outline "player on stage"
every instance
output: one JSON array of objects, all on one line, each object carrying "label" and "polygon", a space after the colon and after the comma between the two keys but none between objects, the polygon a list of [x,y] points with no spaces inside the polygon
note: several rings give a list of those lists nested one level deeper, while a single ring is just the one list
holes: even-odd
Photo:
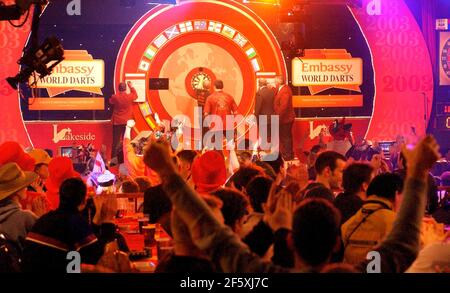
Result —
[{"label": "player on stage", "polygon": [[[270,142],[271,136],[271,115],[275,115],[274,105],[274,101],[275,93],[273,88],[269,87],[267,80],[268,79],[262,78],[258,80],[259,88],[256,94],[255,101],[255,111],[254,113],[257,119],[259,132],[260,131],[265,128],[267,134],[267,141]],[[259,125],[261,117],[265,116],[267,124],[262,126],[263,128]]]},{"label": "player on stage", "polygon": [[285,81],[284,76],[277,76],[276,80],[276,84],[277,92],[274,101],[274,109],[276,114],[279,115],[279,131],[280,151],[283,158],[284,159],[289,161],[294,159],[293,147],[292,130],[293,124],[296,116],[293,108],[292,101],[292,91],[289,86]]},{"label": "player on stage", "polygon": [[[122,156],[118,156],[118,152],[122,152],[122,143],[121,143],[126,127],[127,121],[133,119],[133,113],[132,111],[133,101],[137,99],[137,93],[130,81],[126,84],[122,81],[119,85],[119,93],[112,95],[108,102],[113,106],[113,113],[112,117],[113,127],[113,132],[112,153],[111,157],[113,158],[124,157]],[[126,93],[127,84],[130,90],[130,93]],[[119,165],[124,162],[118,162]]]},{"label": "player on stage", "polygon": [[237,113],[237,105],[233,97],[229,94],[223,91],[224,84],[222,80],[216,80],[214,83],[215,92],[208,96],[206,100],[204,110],[204,114],[205,118],[209,115],[216,115],[221,118],[222,124],[222,129],[214,128],[218,131],[222,131],[225,136],[227,131],[234,131],[234,128],[230,129],[227,129],[226,120],[226,115],[232,115]]}]

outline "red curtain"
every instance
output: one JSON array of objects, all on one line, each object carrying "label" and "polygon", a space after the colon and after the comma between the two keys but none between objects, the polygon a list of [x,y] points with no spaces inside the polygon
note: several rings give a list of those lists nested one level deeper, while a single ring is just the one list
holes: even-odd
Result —
[{"label": "red curtain", "polygon": [[437,53],[436,34],[435,25],[436,21],[436,17],[437,1],[435,0],[420,0],[421,8],[422,16],[421,14],[422,24],[422,30],[424,38],[428,46],[433,67],[435,74],[437,73]]}]

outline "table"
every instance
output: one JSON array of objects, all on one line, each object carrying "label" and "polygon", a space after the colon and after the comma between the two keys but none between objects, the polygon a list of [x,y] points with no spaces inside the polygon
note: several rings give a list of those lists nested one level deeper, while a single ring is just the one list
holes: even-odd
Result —
[{"label": "table", "polygon": [[[144,239],[144,235],[139,233],[139,225],[138,221],[139,215],[130,215],[124,218],[116,219],[116,224],[119,228],[120,233],[124,236],[131,253],[137,253],[145,251]],[[158,254],[157,245],[150,247],[150,251],[151,257],[139,259],[140,260],[131,261],[140,272],[153,273],[158,263]],[[171,238],[161,227],[159,231],[155,235],[155,239],[162,238]]]},{"label": "table", "polygon": [[[158,261],[157,250],[156,246],[152,246],[150,251],[151,253],[151,257],[141,259],[132,261],[135,267],[141,272],[145,272],[152,273],[156,268]],[[144,237],[142,234],[132,233],[121,233],[124,237],[131,252],[140,252],[145,250],[144,243]]]}]

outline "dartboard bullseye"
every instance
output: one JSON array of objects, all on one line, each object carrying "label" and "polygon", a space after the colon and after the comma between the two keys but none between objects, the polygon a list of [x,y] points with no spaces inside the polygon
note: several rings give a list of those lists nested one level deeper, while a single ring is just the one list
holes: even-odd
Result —
[{"label": "dartboard bullseye", "polygon": [[215,75],[210,69],[202,67],[198,67],[191,70],[187,75],[185,79],[185,84],[186,90],[191,97],[197,100],[197,104],[200,106],[204,105],[206,98],[211,92],[214,83],[216,79]]},{"label": "dartboard bullseye", "polygon": [[211,81],[211,77],[205,73],[204,73],[201,72],[194,75],[191,81],[191,85],[192,89],[198,91],[205,90],[208,88],[205,86],[206,82],[210,83]]}]

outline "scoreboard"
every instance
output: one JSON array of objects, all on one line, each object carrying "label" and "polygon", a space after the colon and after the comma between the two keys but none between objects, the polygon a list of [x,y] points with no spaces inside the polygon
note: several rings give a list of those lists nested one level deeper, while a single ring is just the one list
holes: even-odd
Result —
[{"label": "scoreboard", "polygon": [[440,102],[442,103],[437,103],[436,114],[437,129],[444,130],[450,131],[450,102]]}]

